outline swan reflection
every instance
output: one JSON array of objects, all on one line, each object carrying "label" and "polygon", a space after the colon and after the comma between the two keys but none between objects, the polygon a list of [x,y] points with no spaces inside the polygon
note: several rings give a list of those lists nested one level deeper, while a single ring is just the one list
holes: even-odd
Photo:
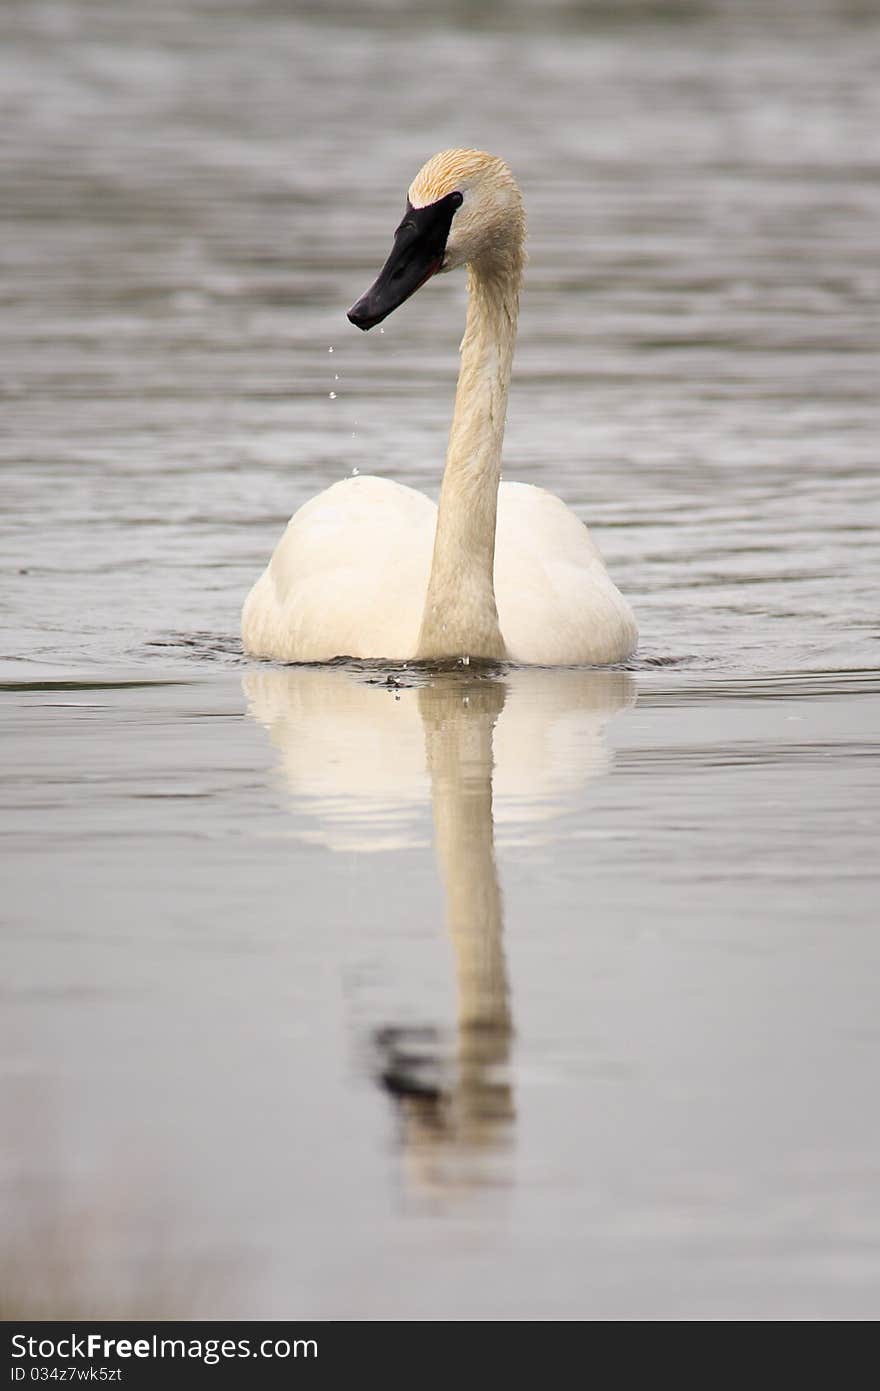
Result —
[{"label": "swan reflection", "polygon": [[438,1191],[492,1180],[492,1158],[504,1153],[511,1136],[515,1112],[509,1065],[513,1028],[510,993],[503,941],[503,910],[495,853],[496,840],[520,843],[547,835],[551,822],[588,780],[609,768],[609,754],[601,732],[609,717],[634,701],[634,684],[625,673],[613,671],[516,669],[500,674],[472,671],[378,673],[343,667],[303,667],[252,671],[244,681],[250,714],[266,728],[279,749],[286,786],[307,816],[303,837],[332,849],[380,852],[427,843],[430,833],[425,811],[431,807],[435,851],[445,892],[448,928],[454,952],[457,990],[457,1033],[451,1047],[436,1028],[385,1023],[374,1030],[378,1079],[399,1107],[403,1151],[420,1185]]}]

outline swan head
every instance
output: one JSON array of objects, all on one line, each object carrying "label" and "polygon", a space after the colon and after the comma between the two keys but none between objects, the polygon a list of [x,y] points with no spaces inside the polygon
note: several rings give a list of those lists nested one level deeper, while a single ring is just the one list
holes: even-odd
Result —
[{"label": "swan head", "polygon": [[501,268],[517,274],[521,268],[524,233],[524,216],[520,191],[505,161],[481,151],[457,149],[436,154],[424,165],[410,185],[404,217],[396,231],[391,253],[374,283],[348,312],[349,321],[365,331],[381,322],[434,275],[467,264],[491,270]]}]

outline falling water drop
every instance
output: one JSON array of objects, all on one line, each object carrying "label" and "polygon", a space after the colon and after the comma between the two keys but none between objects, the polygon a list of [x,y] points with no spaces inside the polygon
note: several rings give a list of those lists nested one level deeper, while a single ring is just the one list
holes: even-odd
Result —
[{"label": "falling water drop", "polygon": [[337,393],[333,391],[329,391],[329,399],[333,400],[337,399]]}]

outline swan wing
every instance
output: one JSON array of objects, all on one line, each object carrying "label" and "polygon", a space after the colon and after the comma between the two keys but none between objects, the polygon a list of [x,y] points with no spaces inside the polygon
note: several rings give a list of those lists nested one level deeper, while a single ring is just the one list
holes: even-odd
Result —
[{"label": "swan wing", "polygon": [[607,664],[623,660],[635,650],[638,634],[633,613],[609,576],[597,548],[584,524],[560,499],[539,487],[504,481],[499,490],[494,582],[500,626],[509,658],[520,663],[546,665]]},{"label": "swan wing", "polygon": [[266,569],[247,598],[242,615],[242,633],[245,649],[253,655],[298,662],[320,662],[343,656],[407,660],[415,653],[425,599],[436,525],[436,504],[418,491],[381,477],[363,476],[340,481],[303,505],[292,517]]}]

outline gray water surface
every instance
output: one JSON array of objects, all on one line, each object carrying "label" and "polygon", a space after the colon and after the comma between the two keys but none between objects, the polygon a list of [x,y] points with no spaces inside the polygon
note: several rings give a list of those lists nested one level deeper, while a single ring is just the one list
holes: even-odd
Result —
[{"label": "gray water surface", "polygon": [[[53,0],[5,6],[0,66],[3,195],[0,486],[3,934],[0,1201],[5,1312],[222,1317],[875,1317],[880,1309],[880,1167],[877,882],[880,692],[877,552],[880,20],[872,6],[743,4],[234,6],[211,0],[139,5]],[[237,612],[292,509],[357,468],[437,492],[455,379],[465,284],[450,277],[429,286],[373,335],[355,333],[343,313],[382,263],[412,175],[436,148],[476,144],[506,156],[524,187],[531,247],[506,445],[505,476],[547,485],[588,521],[642,628],[642,649],[627,671],[416,671],[355,665],[292,669],[245,660]]]}]

